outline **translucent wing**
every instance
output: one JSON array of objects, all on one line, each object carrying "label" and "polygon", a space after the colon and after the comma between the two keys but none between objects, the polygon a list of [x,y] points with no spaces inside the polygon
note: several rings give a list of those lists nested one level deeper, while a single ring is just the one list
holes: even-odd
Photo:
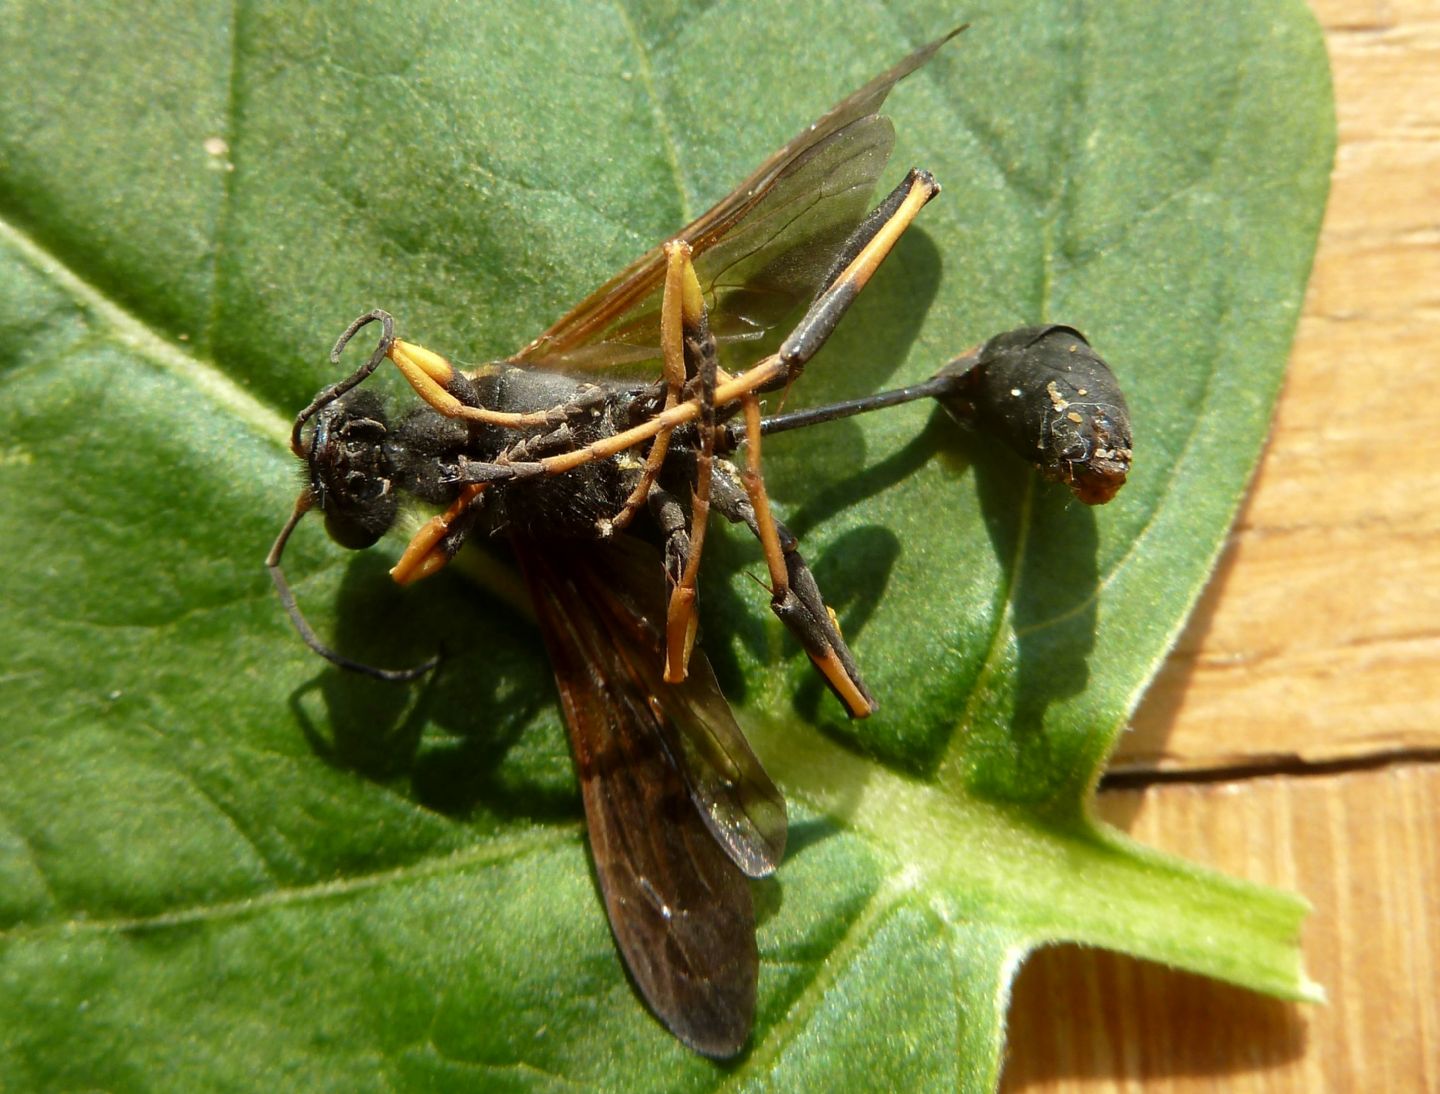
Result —
[{"label": "translucent wing", "polygon": [[[722,201],[674,236],[691,244],[717,338],[723,342],[761,338],[795,306],[815,296],[837,250],[868,210],[871,193],[894,144],[890,121],[877,113],[894,84],[928,61],[962,26],[916,51],[836,105],[770,157]],[[556,368],[616,368],[655,359],[664,256],[657,246],[612,278],[511,359]]]},{"label": "translucent wing", "polygon": [[636,540],[580,547],[516,544],[561,694],[583,796],[593,858],[614,936],[637,985],[655,1013],[682,1041],[704,1054],[723,1057],[740,1051],[753,1023],[757,966],[753,908],[745,876],[771,873],[784,850],[785,804],[739,731],[702,655],[695,654],[690,680],[679,686],[661,685],[655,667],[661,663],[662,577],[659,556]]}]

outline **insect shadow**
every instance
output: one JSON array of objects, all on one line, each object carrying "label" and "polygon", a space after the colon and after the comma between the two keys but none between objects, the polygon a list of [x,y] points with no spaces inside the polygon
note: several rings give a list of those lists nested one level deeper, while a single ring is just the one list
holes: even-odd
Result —
[{"label": "insect shadow", "polygon": [[[571,821],[581,817],[569,756],[558,724],[551,747],[533,746],[521,773],[506,763],[554,699],[544,648],[534,625],[467,580],[451,575],[408,592],[385,579],[384,563],[375,555],[357,554],[345,573],[337,599],[336,632],[349,647],[378,660],[411,658],[434,651],[437,635],[446,654],[442,670],[407,688],[329,667],[290,695],[291,710],[315,753],[330,764],[380,783],[407,780],[415,803],[450,817],[467,817],[479,809],[494,817]],[[329,735],[322,733],[305,707],[314,692],[325,706]]]},{"label": "insect shadow", "polygon": [[1060,756],[1045,721],[1049,708],[1086,691],[1095,641],[1100,584],[1097,522],[1093,508],[1074,502],[1063,488],[1024,478],[1012,462],[977,445],[971,461],[984,524],[1009,582],[1005,591],[1015,638],[1017,668],[1008,727],[968,727],[976,747],[989,749],[996,762],[976,766],[971,788],[986,796],[1029,801],[1065,797],[1059,793],[1068,783],[1088,779],[1088,765],[1078,756]]}]

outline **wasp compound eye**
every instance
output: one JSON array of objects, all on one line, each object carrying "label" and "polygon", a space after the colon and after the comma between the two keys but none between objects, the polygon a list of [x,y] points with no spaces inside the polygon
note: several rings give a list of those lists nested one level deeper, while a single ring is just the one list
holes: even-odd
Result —
[{"label": "wasp compound eye", "polygon": [[1017,329],[992,338],[977,351],[954,360],[936,375],[953,379],[954,386],[938,400],[954,418],[997,437],[1023,458],[1036,465],[1047,478],[1066,483],[1081,501],[1093,505],[1110,501],[1126,481],[1132,454],[1132,435],[1128,409],[1112,371],[1078,331],[1058,324]]},{"label": "wasp compound eye", "polygon": [[382,400],[371,392],[359,392],[330,403],[317,414],[307,457],[311,491],[325,517],[326,530],[336,543],[348,549],[365,549],[373,544],[393,526],[397,511],[397,497],[392,487],[393,463],[387,444],[389,433]]}]

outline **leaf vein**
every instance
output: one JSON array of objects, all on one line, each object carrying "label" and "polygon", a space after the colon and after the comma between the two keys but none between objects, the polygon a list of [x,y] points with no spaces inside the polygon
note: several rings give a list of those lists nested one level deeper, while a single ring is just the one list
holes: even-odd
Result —
[{"label": "leaf vein", "polygon": [[656,86],[650,55],[628,10],[620,0],[614,0],[613,7],[626,33],[633,45],[637,57],[640,78],[650,100],[652,116],[663,140],[665,157],[672,173],[680,202],[682,223],[688,223],[694,219],[693,198],[686,185],[680,161],[678,146]]},{"label": "leaf vein", "polygon": [[212,399],[242,423],[282,445],[288,444],[289,422],[257,399],[220,370],[211,359],[203,359],[187,353],[163,337],[136,315],[122,307],[9,220],[0,217],[0,239],[14,247],[22,259],[68,294],[78,308],[109,324],[117,340],[144,359],[159,368],[185,378],[202,394]]},{"label": "leaf vein", "polygon": [[802,1033],[809,1019],[824,1000],[825,995],[876,931],[890,911],[897,905],[902,894],[911,890],[915,882],[908,871],[904,871],[890,876],[875,892],[827,955],[815,975],[798,995],[787,1012],[771,1029],[771,1034],[747,1059],[744,1067],[719,1089],[733,1089],[741,1085],[741,1080],[752,1074],[768,1074],[786,1047]]},{"label": "leaf vein", "polygon": [[0,932],[0,939],[33,938],[60,935],[105,935],[158,930],[243,918],[273,909],[326,901],[395,885],[406,885],[430,877],[483,865],[502,863],[546,852],[578,838],[579,825],[547,828],[510,839],[492,841],[436,859],[428,859],[387,870],[354,877],[278,889],[252,897],[200,905],[152,915],[103,919],[78,918],[58,923],[19,925]]}]

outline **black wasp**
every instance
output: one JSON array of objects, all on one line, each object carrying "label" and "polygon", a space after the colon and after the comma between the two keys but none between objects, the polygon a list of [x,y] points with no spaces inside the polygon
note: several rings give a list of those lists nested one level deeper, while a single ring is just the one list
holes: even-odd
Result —
[{"label": "black wasp", "polygon": [[[758,964],[749,878],[768,876],[783,858],[786,804],[738,727],[702,651],[695,648],[698,572],[710,511],[750,528],[762,546],[776,612],[852,717],[866,717],[876,705],[793,537],[771,513],[759,457],[764,436],[923,397],[936,397],[954,416],[989,431],[1089,504],[1107,501],[1126,479],[1131,443],[1126,406],[1109,369],[1076,330],[1054,324],[1003,333],[947,365],[929,382],[848,402],[766,419],[758,398],[794,382],[919,210],[940,190],[928,172],[914,170],[873,210],[869,198],[894,143],[893,127],[879,109],[894,84],[930,59],[958,30],[919,49],[842,101],[773,155],[715,207],[609,281],[533,342],[508,359],[462,372],[440,355],[396,337],[390,315],[374,310],[351,323],[331,352],[335,363],[359,330],[378,322],[382,335],[365,365],[317,396],[296,419],[290,446],[307,468],[307,483],[266,561],[285,607],[310,647],[344,668],[391,680],[411,680],[434,664],[396,672],[358,663],[323,645],[298,610],[279,564],[286,541],[305,512],[319,510],[333,539],[346,549],[368,548],[390,529],[405,496],[443,509],[414,536],[391,575],[404,584],[441,569],[473,534],[507,540],[532,596],[567,719],[602,896],[619,949],[648,1005],[682,1042],[707,1056],[728,1057],[743,1049],[753,1024]],[[387,359],[399,368],[421,400],[396,418],[362,382]],[[720,364],[726,346],[761,343],[802,307],[804,312],[774,350],[734,375]]]}]

